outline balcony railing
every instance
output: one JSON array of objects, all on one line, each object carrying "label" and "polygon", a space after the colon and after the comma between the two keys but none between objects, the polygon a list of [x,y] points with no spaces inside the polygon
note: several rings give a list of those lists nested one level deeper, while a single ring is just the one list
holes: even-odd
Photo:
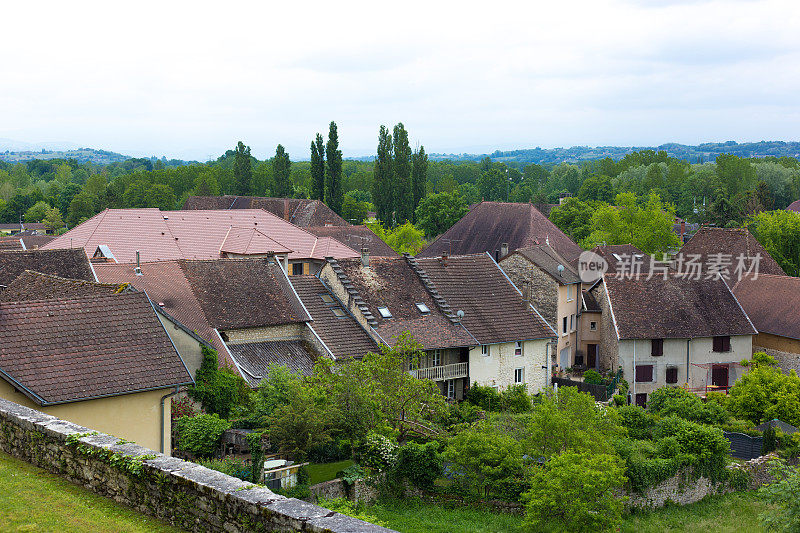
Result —
[{"label": "balcony railing", "polygon": [[439,366],[422,368],[408,371],[411,375],[419,379],[427,379],[435,381],[440,381],[468,377],[468,362],[462,362],[458,363]]}]

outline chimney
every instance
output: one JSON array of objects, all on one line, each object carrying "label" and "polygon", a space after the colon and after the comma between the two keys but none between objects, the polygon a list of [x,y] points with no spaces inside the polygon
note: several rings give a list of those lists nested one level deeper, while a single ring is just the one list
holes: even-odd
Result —
[{"label": "chimney", "polygon": [[369,266],[369,249],[366,247],[361,247],[361,262],[363,267],[368,268]]},{"label": "chimney", "polygon": [[509,254],[508,253],[509,248],[508,243],[501,243],[500,250],[500,258],[502,258]]},{"label": "chimney", "polygon": [[285,199],[283,200],[284,206],[284,218],[286,221],[290,221],[291,217],[291,213],[289,203],[289,199]]},{"label": "chimney", "polygon": [[447,252],[442,252],[442,255],[440,260],[442,264],[443,267],[446,267],[447,265],[448,260],[448,256]]},{"label": "chimney", "polygon": [[140,251],[136,249],[136,261],[135,274],[138,275],[142,275],[142,272],[140,266]]},{"label": "chimney", "polygon": [[681,218],[680,227],[680,239],[682,244],[686,242],[685,237],[686,229],[686,225],[685,221]]},{"label": "chimney", "polygon": [[529,303],[531,298],[531,290],[530,285],[531,285],[530,281],[526,280],[522,282],[522,290],[523,300],[527,303]]}]

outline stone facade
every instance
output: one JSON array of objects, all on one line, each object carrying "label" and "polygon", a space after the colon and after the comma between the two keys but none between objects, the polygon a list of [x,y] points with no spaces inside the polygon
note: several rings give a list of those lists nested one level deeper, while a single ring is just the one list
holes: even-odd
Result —
[{"label": "stone facade", "polygon": [[255,342],[271,340],[291,340],[303,338],[305,327],[305,323],[298,323],[296,324],[291,324],[241,329],[232,329],[224,331],[228,338],[228,342],[233,343],[240,343]]},{"label": "stone facade", "polygon": [[[120,441],[116,437],[98,433],[90,434],[91,430],[0,398],[0,447],[3,451],[63,477],[92,491],[130,506],[140,512],[154,516],[191,531],[208,531],[234,533],[249,531],[270,531],[346,532],[391,531],[296,499],[280,496],[264,487],[254,485],[195,464],[159,454],[135,444],[114,444]],[[76,434],[83,435],[78,442],[70,442]]]},{"label": "stone facade", "polygon": [[558,329],[557,313],[558,301],[558,291],[559,285],[552,277],[526,258],[519,254],[512,254],[501,260],[499,264],[514,284],[521,289],[524,281],[530,281],[531,303],[551,326]]},{"label": "stone facade", "polygon": [[753,337],[753,353],[758,352],[764,352],[774,357],[783,371],[787,373],[793,369],[800,374],[800,341],[798,340],[765,333],[760,333]]}]

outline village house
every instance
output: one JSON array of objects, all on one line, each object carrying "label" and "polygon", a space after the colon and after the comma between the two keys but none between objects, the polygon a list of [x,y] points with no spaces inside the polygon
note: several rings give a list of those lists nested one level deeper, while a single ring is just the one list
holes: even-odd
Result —
[{"label": "village house", "polygon": [[88,281],[97,281],[88,259],[81,249],[46,250],[38,249],[35,250],[0,251],[0,290],[6,286],[27,270],[48,274],[70,279],[78,279]]},{"label": "village house", "polygon": [[723,279],[694,279],[670,273],[667,277],[661,276],[626,279],[607,274],[589,290],[601,309],[599,369],[616,373],[619,369],[631,384],[630,394],[637,405],[645,405],[649,393],[666,385],[680,385],[699,393],[715,390],[726,391],[744,371],[739,362],[752,356],[752,337],[757,331]]},{"label": "village house", "polygon": [[[691,259],[703,266],[701,275],[705,276],[711,267],[719,272],[732,287],[743,275],[749,274],[751,267],[760,274],[767,274],[784,276],[785,272],[766,250],[746,228],[723,228],[701,227],[697,232],[680,250],[679,256],[685,262]],[[684,272],[689,267],[683,266]]]},{"label": "village house", "polygon": [[225,195],[223,196],[189,196],[183,206],[183,210],[221,210],[262,209],[273,214],[294,225],[303,228],[333,226],[348,226],[349,222],[339,216],[323,202],[319,200],[288,198],[261,197]]}]

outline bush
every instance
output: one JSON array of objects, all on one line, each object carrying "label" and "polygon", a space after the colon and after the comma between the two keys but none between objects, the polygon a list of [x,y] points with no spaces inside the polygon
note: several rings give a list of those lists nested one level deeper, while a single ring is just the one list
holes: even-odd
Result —
[{"label": "bush", "polygon": [[621,379],[618,383],[618,387],[620,395],[627,396],[629,389],[629,384],[625,379]]},{"label": "bush", "polygon": [[661,387],[649,395],[647,410],[663,417],[674,415],[684,419],[706,424],[724,424],[730,416],[719,402],[703,402],[697,395],[680,388],[670,387]]},{"label": "bush", "polygon": [[795,532],[800,531],[800,499],[798,495],[800,491],[800,471],[795,467],[787,466],[783,461],[776,461],[771,466],[771,471],[774,481],[758,490],[761,496],[776,507],[767,511],[758,517],[769,530],[788,532]]},{"label": "bush", "polygon": [[590,384],[605,385],[607,384],[607,380],[603,378],[601,374],[594,370],[590,369],[585,371],[583,375],[583,379],[584,383]]},{"label": "bush", "polygon": [[500,394],[500,410],[515,413],[522,413],[530,411],[531,407],[531,399],[527,392],[527,385],[522,384],[511,385]]},{"label": "bush", "polygon": [[392,468],[396,464],[398,453],[398,445],[390,439],[382,435],[374,433],[368,433],[366,440],[354,449],[354,460],[363,466],[379,472],[384,472]]},{"label": "bush", "polygon": [[195,384],[189,387],[188,394],[192,399],[201,402],[204,411],[218,415],[223,418],[227,418],[235,407],[249,402],[250,389],[246,382],[239,375],[229,368],[219,368],[217,355],[216,351],[204,345],[201,347],[203,358],[200,368],[196,371]]},{"label": "bush", "polygon": [[426,489],[432,488],[436,479],[442,475],[442,462],[439,453],[439,445],[436,441],[425,444],[419,444],[411,442],[401,447],[398,452],[395,466],[391,472],[391,476],[398,481],[406,480],[416,487]]},{"label": "bush", "polygon": [[207,457],[213,455],[217,450],[224,431],[230,428],[230,423],[226,420],[220,418],[215,414],[204,414],[194,417],[184,417],[177,420],[176,427],[180,449],[193,453],[201,457]]},{"label": "bush", "polygon": [[196,461],[200,464],[206,467],[240,479],[244,481],[251,481],[251,467],[245,465],[243,460],[232,458],[225,458],[221,459],[203,459]]},{"label": "bush", "polygon": [[724,437],[721,429],[695,423],[678,417],[674,416],[660,420],[656,425],[653,432],[655,438],[660,439],[667,437],[674,437],[679,445],[680,454],[693,456],[693,465],[695,469],[695,474],[704,476],[714,481],[722,481],[726,478],[725,468],[730,450],[730,442]]},{"label": "bush", "polygon": [[626,405],[626,398],[624,395],[620,394],[615,394],[613,397],[613,402],[614,406],[619,407]]},{"label": "bush", "polygon": [[621,419],[622,426],[626,428],[630,437],[634,439],[650,439],[652,436],[652,429],[655,424],[655,418],[641,407],[634,405],[627,405],[617,409]]},{"label": "bush", "polygon": [[352,486],[357,480],[366,478],[368,474],[366,470],[356,463],[335,474],[339,478],[340,478],[347,487]]},{"label": "bush", "polygon": [[476,382],[468,389],[466,396],[466,400],[476,406],[477,406],[486,411],[498,411],[500,408],[500,395],[495,387],[481,386]]},{"label": "bush", "polygon": [[362,504],[350,501],[344,498],[328,499],[321,498],[317,503],[322,507],[342,514],[368,522],[375,525],[388,528],[389,524],[366,512]]},{"label": "bush", "polygon": [[335,462],[348,459],[353,455],[349,441],[345,440],[338,440],[340,441],[322,443],[314,445],[308,450],[306,457],[309,462],[316,463],[326,463]]},{"label": "bush", "polygon": [[171,398],[171,419],[173,424],[180,418],[185,416],[192,417],[196,416],[198,413],[197,409],[189,398],[185,396]]}]

